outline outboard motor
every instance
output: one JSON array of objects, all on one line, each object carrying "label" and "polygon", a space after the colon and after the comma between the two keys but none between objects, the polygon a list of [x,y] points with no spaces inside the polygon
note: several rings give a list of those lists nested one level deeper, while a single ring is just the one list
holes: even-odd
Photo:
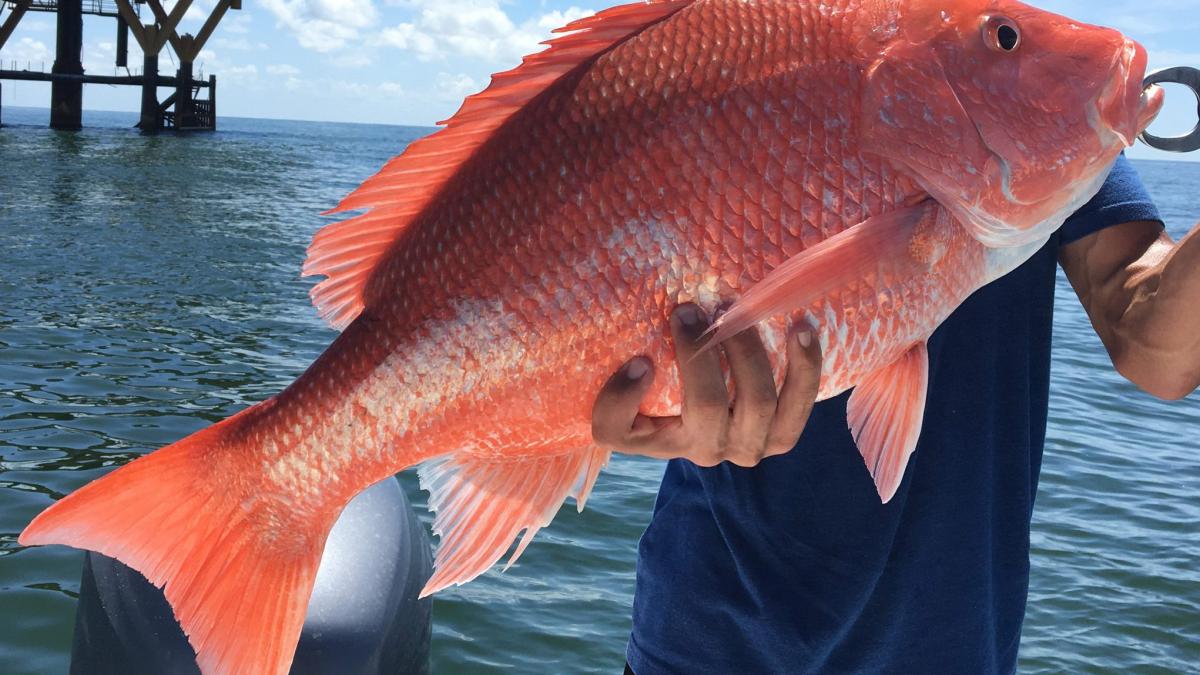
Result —
[{"label": "outboard motor", "polygon": [[[331,531],[323,556],[292,668],[291,675],[327,675],[428,674],[431,636],[431,599],[417,600],[418,593],[431,575],[432,561],[430,541],[424,527],[419,523],[399,482],[390,478],[367,489],[349,503]],[[199,675],[195,656],[161,591],[136,571],[111,558],[89,551],[85,559],[72,653],[71,675],[127,675],[131,673],[152,673],[164,675]]]}]

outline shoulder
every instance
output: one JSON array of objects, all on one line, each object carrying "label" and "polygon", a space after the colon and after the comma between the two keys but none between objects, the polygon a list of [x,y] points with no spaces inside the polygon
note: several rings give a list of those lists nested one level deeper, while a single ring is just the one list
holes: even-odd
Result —
[{"label": "shoulder", "polygon": [[1118,159],[1105,183],[1095,197],[1067,220],[1060,232],[1060,245],[1067,245],[1107,228],[1125,223],[1146,221],[1161,223],[1162,219],[1154,202],[1132,162],[1123,153]]}]

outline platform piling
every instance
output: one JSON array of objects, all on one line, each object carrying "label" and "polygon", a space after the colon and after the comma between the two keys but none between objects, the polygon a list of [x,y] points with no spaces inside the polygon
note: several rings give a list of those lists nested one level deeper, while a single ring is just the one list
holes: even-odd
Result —
[{"label": "platform piling", "polygon": [[[179,23],[192,6],[193,0],[175,0],[169,13],[163,6],[163,0],[0,0],[0,31],[0,48],[11,37],[23,15],[29,12],[57,12],[56,57],[50,72],[29,67],[6,69],[0,63],[0,79],[51,82],[51,128],[74,130],[82,127],[82,93],[84,84],[129,85],[142,87],[138,127],[149,134],[166,129],[183,132],[216,129],[215,77],[195,81],[195,63],[202,49],[227,11],[241,9],[241,0],[216,0],[197,35],[177,33]],[[84,14],[115,18],[117,25],[115,64],[119,68],[128,68],[128,44],[131,33],[143,52],[143,71],[141,75],[132,74],[90,75],[85,73],[81,61]],[[160,54],[168,43],[178,56],[178,73],[159,73]],[[175,90],[160,104],[157,90],[159,86]],[[145,7],[154,14],[147,23],[142,16]],[[196,95],[206,89],[210,98]]]},{"label": "platform piling", "polygon": [[[59,0],[57,16],[56,57],[51,73],[58,75],[83,75],[83,68],[81,63],[83,22],[82,17],[82,0]],[[51,86],[51,128],[62,130],[79,130],[82,125],[82,81],[71,79],[55,79]]]},{"label": "platform piling", "polygon": [[177,81],[175,104],[175,124],[177,129],[189,129],[195,126],[195,113],[193,103],[193,67],[192,54],[193,36],[185,34],[179,40],[180,44],[177,53],[180,60],[176,77]]},{"label": "platform piling", "polygon": [[116,18],[117,25],[116,48],[116,53],[115,64],[117,68],[127,68],[128,64],[128,42],[129,32],[128,25],[123,17],[119,15]]},{"label": "platform piling", "polygon": [[[157,132],[161,126],[159,107],[157,96],[159,54],[157,50],[143,50],[143,77],[141,97],[140,120],[138,126],[143,132]],[[149,43],[154,41],[157,31],[156,27],[150,23],[143,27]]]}]

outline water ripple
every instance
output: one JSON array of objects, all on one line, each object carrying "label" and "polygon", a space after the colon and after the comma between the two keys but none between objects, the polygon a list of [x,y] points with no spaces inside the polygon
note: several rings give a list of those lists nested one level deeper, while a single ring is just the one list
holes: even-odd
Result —
[{"label": "water ripple", "polygon": [[[285,387],[328,343],[334,335],[315,318],[298,272],[308,238],[325,221],[318,216],[424,129],[231,120],[213,137],[144,137],[123,128],[95,128],[107,118],[90,112],[89,130],[65,135],[32,126],[0,132],[0,166],[28,167],[8,177],[0,207],[0,422],[0,626],[0,671],[17,674],[67,671],[81,554],[61,547],[23,549],[16,535],[47,504],[115,467],[239,410]],[[1195,454],[1200,412],[1196,399],[1172,405],[1152,400],[1115,375],[1066,281],[1059,279],[1050,429],[1032,539],[1032,585],[1020,667],[1026,672],[1187,672],[1200,654],[1200,463]],[[648,518],[663,465],[647,460],[617,458],[603,475],[584,514],[566,508],[506,575],[493,570],[471,584],[439,594],[435,605],[435,672],[618,672],[628,631],[637,540]],[[1195,165],[1139,163],[1177,235],[1198,215],[1189,190],[1200,182]],[[407,473],[402,481],[427,526],[426,496]],[[19,111],[5,108],[6,122],[19,121]]]}]

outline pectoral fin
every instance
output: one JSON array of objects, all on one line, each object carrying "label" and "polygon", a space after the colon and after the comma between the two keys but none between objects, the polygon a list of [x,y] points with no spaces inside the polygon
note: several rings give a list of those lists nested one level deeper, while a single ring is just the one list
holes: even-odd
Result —
[{"label": "pectoral fin", "polygon": [[775,268],[746,292],[709,329],[711,337],[705,347],[709,348],[771,317],[804,307],[834,292],[877,274],[905,275],[927,270],[934,260],[919,246],[914,247],[914,236],[922,225],[933,229],[943,224],[944,212],[931,200],[918,205],[870,218],[792,257]]},{"label": "pectoral fin", "polygon": [[855,388],[848,402],[848,423],[883,503],[889,502],[895,494],[901,482],[909,458],[915,449],[922,425],[928,385],[928,353],[926,344],[922,342],[914,346],[891,365],[873,372]]}]

